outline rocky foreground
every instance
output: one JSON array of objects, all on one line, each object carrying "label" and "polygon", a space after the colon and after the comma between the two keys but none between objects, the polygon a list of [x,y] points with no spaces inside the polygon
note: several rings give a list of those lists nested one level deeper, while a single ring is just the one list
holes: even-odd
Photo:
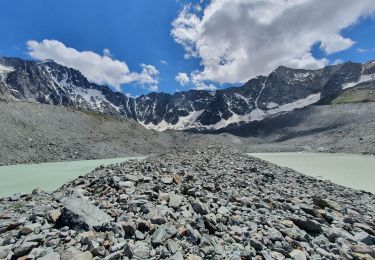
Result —
[{"label": "rocky foreground", "polygon": [[96,170],[67,184],[52,194],[37,190],[27,195],[17,195],[0,200],[0,259],[60,259],[64,260],[109,259],[187,259],[192,260],[207,259],[375,259],[375,196],[369,193],[354,190],[303,175],[286,168],[282,168],[228,149],[216,146],[186,150],[177,150],[171,153],[151,157],[142,161],[133,161]]}]

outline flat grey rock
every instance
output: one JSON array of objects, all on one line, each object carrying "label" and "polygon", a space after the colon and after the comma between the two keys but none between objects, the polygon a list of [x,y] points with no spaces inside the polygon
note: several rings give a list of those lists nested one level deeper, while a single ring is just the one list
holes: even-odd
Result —
[{"label": "flat grey rock", "polygon": [[87,230],[99,227],[111,221],[111,217],[97,207],[93,205],[88,201],[80,196],[74,195],[64,201],[63,205],[64,207],[61,215],[58,221],[58,225],[63,226],[68,226],[74,229],[81,230]]}]

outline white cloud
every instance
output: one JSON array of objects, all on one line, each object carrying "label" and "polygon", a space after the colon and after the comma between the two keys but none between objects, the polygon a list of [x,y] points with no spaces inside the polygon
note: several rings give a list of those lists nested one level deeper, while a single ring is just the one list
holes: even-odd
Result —
[{"label": "white cloud", "polygon": [[151,65],[141,64],[142,71],[139,73],[130,71],[126,63],[123,61],[113,59],[109,49],[103,49],[103,56],[91,51],[79,51],[73,48],[69,48],[62,43],[56,40],[48,40],[46,39],[40,42],[31,40],[27,42],[28,54],[32,57],[40,60],[51,59],[60,64],[66,66],[79,70],[83,75],[87,77],[89,81],[99,84],[107,84],[113,86],[119,91],[121,90],[121,85],[132,83],[139,84],[148,89],[156,89],[158,83],[157,76],[159,73],[155,67]]},{"label": "white cloud", "polygon": [[134,95],[130,93],[125,93],[123,94],[129,98],[137,98],[138,96],[139,95]]},{"label": "white cloud", "polygon": [[160,60],[160,63],[164,65],[168,65],[168,62],[164,60]]},{"label": "white cloud", "polygon": [[185,73],[179,72],[175,78],[176,81],[179,82],[180,85],[183,86],[190,82],[190,79],[187,73]]},{"label": "white cloud", "polygon": [[345,62],[341,59],[336,59],[330,64],[335,65],[336,65],[344,63]]},{"label": "white cloud", "polygon": [[103,51],[103,56],[113,57],[112,56],[112,55],[109,49],[107,48],[106,47]]},{"label": "white cloud", "polygon": [[154,92],[158,91],[159,89],[157,85],[151,85],[147,88],[150,90]]},{"label": "white cloud", "polygon": [[197,90],[205,90],[214,91],[218,88],[212,83],[207,83],[205,79],[203,78],[202,73],[199,72],[199,71],[195,71],[191,73],[191,80]]},{"label": "white cloud", "polygon": [[204,70],[194,74],[201,80],[210,81],[221,83],[230,83],[243,82],[254,76],[266,75],[280,65],[296,68],[320,68],[330,63],[327,59],[319,59],[312,56],[311,49],[314,44],[321,43],[322,50],[329,54],[341,51],[351,47],[356,43],[352,40],[341,35],[342,30],[356,23],[359,18],[374,13],[375,9],[375,0],[369,0],[267,0],[213,0],[200,12],[190,4],[184,7],[172,24],[173,28],[171,34],[177,43],[181,44],[185,50],[185,58],[194,57],[200,58]]}]

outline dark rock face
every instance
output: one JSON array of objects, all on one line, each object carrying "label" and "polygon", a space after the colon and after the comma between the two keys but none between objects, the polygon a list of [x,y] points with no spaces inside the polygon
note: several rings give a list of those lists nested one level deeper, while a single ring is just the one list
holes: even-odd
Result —
[{"label": "dark rock face", "polygon": [[208,129],[217,129],[241,122],[259,121],[271,115],[310,105],[318,102],[323,103],[330,101],[340,94],[345,84],[363,81],[362,76],[368,76],[375,73],[374,63],[361,64],[348,62],[343,64],[330,66],[317,70],[292,69],[281,66],[267,76],[260,76],[250,80],[241,87],[234,87],[214,92],[193,90],[173,94],[161,93],[152,93],[135,98],[129,98],[120,92],[114,92],[108,87],[91,83],[77,70],[62,66],[50,60],[44,61],[27,61],[16,58],[0,58],[0,65],[12,69],[3,74],[4,84],[0,84],[0,96],[5,96],[5,87],[12,96],[20,100],[29,100],[44,103],[69,107],[131,118],[151,128],[159,130],[172,129],[182,130],[191,128]]}]

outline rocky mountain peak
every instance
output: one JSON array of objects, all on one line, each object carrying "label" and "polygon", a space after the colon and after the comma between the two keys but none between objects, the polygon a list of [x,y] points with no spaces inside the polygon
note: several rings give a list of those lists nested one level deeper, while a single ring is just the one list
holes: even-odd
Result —
[{"label": "rocky mountain peak", "polygon": [[333,99],[346,88],[353,87],[360,83],[373,80],[372,76],[375,72],[375,67],[372,62],[363,64],[349,62],[316,70],[294,69],[281,66],[267,76],[260,76],[252,79],[240,87],[233,87],[212,92],[201,90],[193,90],[171,94],[165,93],[152,93],[135,98],[127,97],[123,93],[114,92],[109,86],[101,86],[90,82],[77,70],[60,65],[51,60],[39,61],[28,61],[17,58],[0,58],[0,73],[7,88],[12,96],[19,100],[30,100],[38,102],[75,108],[131,118],[148,128],[159,130],[173,129],[177,130],[196,129],[218,129],[242,123],[262,120],[272,115],[283,113],[306,106],[318,103],[323,103]]}]

